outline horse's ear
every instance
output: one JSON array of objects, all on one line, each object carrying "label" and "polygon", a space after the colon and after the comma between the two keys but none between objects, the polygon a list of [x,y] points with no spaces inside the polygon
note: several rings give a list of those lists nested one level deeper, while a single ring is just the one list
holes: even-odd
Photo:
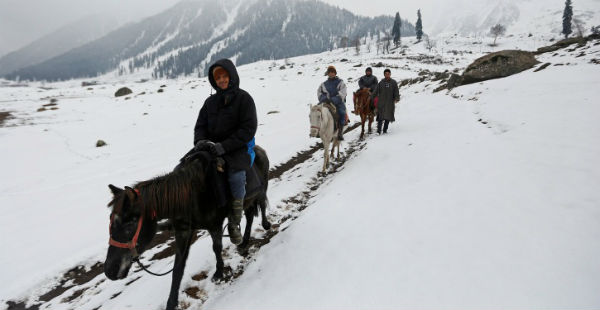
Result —
[{"label": "horse's ear", "polygon": [[108,185],[108,186],[114,196],[116,196],[120,194],[123,190],[111,184]]},{"label": "horse's ear", "polygon": [[138,197],[137,192],[130,187],[128,186],[125,187],[126,193],[128,197],[132,202]]}]

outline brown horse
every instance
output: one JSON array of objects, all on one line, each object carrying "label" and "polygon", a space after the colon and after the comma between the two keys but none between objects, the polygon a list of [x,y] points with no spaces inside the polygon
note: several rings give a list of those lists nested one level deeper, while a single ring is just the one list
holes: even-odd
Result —
[{"label": "brown horse", "polygon": [[362,140],[364,137],[365,127],[365,123],[368,118],[368,133],[371,134],[372,132],[372,123],[374,119],[375,111],[371,104],[371,93],[369,89],[362,89],[355,93],[354,99],[355,113],[361,117],[361,132],[360,139]]}]

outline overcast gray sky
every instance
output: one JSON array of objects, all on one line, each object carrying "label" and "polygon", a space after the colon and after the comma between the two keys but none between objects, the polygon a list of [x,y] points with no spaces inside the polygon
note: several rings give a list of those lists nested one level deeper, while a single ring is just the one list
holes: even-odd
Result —
[{"label": "overcast gray sky", "polygon": [[68,24],[90,15],[103,14],[109,14],[118,18],[122,21],[131,21],[155,14],[178,2],[180,0],[0,0],[0,56],[19,48]]},{"label": "overcast gray sky", "polygon": [[[0,56],[22,47],[35,40],[56,30],[61,27],[87,16],[106,13],[117,17],[122,21],[134,21],[158,13],[181,0],[0,0]],[[321,0],[323,1],[349,10],[360,15],[373,16],[385,14],[392,15],[399,10],[405,19],[416,20],[416,10],[437,0],[406,1],[398,0]],[[410,12],[409,16],[404,16],[404,12]]]}]

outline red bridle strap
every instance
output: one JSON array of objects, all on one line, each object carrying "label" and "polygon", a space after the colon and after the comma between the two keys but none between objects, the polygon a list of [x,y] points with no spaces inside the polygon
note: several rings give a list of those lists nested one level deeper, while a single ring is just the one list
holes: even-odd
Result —
[{"label": "red bridle strap", "polygon": [[116,247],[121,248],[129,249],[133,251],[134,253],[134,257],[136,253],[137,254],[136,248],[137,242],[141,229],[143,222],[144,217],[143,214],[140,216],[135,234],[131,241],[126,243],[119,242],[115,240],[112,238],[111,229],[114,218],[114,213],[111,217],[111,222],[109,228],[110,237],[109,244]]},{"label": "red bridle strap", "polygon": [[[141,215],[138,221],[138,225],[137,226],[136,231],[131,241],[125,243],[116,241],[112,237],[112,224],[114,220],[115,214],[112,215],[109,227],[109,234],[110,238],[108,244],[119,248],[130,249],[134,257],[137,257],[138,255],[136,248],[138,238],[143,224],[144,214],[144,210],[142,209]],[[156,219],[156,211],[152,209],[152,219]],[[139,197],[140,193],[139,189],[134,189],[135,192]]]}]

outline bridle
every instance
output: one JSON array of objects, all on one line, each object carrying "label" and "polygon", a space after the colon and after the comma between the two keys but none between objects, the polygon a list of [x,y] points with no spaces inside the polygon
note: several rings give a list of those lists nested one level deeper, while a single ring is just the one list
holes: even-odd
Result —
[{"label": "bridle", "polygon": [[[137,226],[136,231],[133,237],[130,241],[125,243],[114,240],[112,236],[112,225],[114,221],[115,216],[114,212],[111,217],[109,228],[109,234],[110,238],[108,244],[116,247],[130,250],[132,255],[135,260],[140,256],[137,250],[137,241],[142,227],[145,214],[145,208],[142,204],[142,210]],[[151,219],[156,219],[156,211],[153,210]],[[140,194],[139,189],[134,189],[135,193],[139,196]]]},{"label": "bridle", "polygon": [[316,107],[318,108],[321,115],[319,121],[318,126],[312,125],[311,123],[311,129],[316,129],[317,131],[317,135],[320,135],[320,131],[323,118],[323,106],[321,105]]},{"label": "bridle", "polygon": [[[163,276],[168,274],[174,270],[174,267],[168,271],[161,274],[155,273],[147,269],[147,267],[142,264],[139,259],[139,254],[137,250],[137,242],[143,223],[145,212],[145,208],[143,204],[142,206],[141,215],[138,221],[136,231],[133,237],[129,242],[125,243],[116,241],[112,237],[112,224],[114,220],[115,214],[111,214],[111,219],[109,227],[109,245],[130,250],[133,257],[133,261],[137,263],[140,268],[152,275],[157,276]],[[155,210],[152,210],[151,219],[156,219],[157,215]],[[135,192],[139,197],[140,195],[139,189],[134,189]]]}]

